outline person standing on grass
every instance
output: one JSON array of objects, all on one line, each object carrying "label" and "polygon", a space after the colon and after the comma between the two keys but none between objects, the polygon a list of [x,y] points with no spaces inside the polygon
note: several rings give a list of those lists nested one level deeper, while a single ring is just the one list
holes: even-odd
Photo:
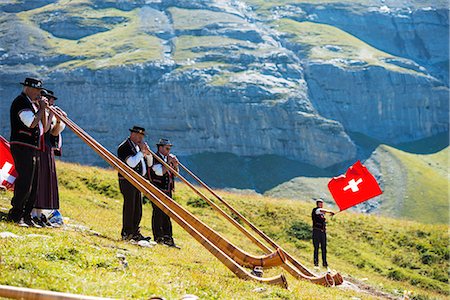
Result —
[{"label": "person standing on grass", "polygon": [[[180,249],[180,247],[176,245],[173,239],[171,218],[160,209],[152,202],[153,211],[152,218],[152,228],[155,242],[171,247]],[[174,174],[154,158],[153,164],[149,170],[151,182],[159,189],[172,199],[174,189],[175,187]],[[177,171],[179,162],[176,156],[170,153],[173,144],[167,139],[161,138],[157,144],[156,143],[157,149],[156,155]]]},{"label": "person standing on grass", "polygon": [[313,229],[312,236],[314,248],[314,266],[319,268],[319,256],[318,258],[319,247],[320,245],[322,257],[322,263],[324,267],[328,268],[328,265],[326,255],[326,246],[327,242],[326,233],[326,221],[325,214],[328,213],[332,216],[335,214],[333,211],[329,210],[323,208],[323,200],[319,198],[316,201],[316,207],[312,211],[312,215]]},{"label": "person standing on grass", "polygon": [[[51,209],[49,210],[59,209],[59,195],[55,161],[55,155],[61,154],[61,132],[65,129],[65,124],[55,117],[51,111],[46,112],[47,121],[47,125],[45,129],[44,142],[42,147],[42,151],[39,152],[40,156],[40,166],[38,180],[38,191],[33,211],[32,210],[33,221],[43,227],[56,227],[48,221],[46,215],[42,213],[42,209]],[[51,90],[45,89],[41,91],[41,96],[47,99],[49,106],[53,106],[54,102],[57,98]],[[65,114],[59,107],[54,107],[62,113]]]},{"label": "person standing on grass", "polygon": [[[123,224],[121,234],[123,240],[133,240],[137,242],[143,240],[150,241],[150,237],[143,236],[140,231],[140,227],[139,227],[142,217],[142,209],[143,201],[141,192],[129,182],[119,173],[119,187],[124,199],[122,221]],[[145,129],[139,126],[135,126],[129,130],[131,135],[121,143],[118,148],[118,158],[124,162],[135,171],[148,180],[148,167],[153,164],[153,158],[150,153],[148,146],[144,143],[145,133]]]},{"label": "person standing on grass", "polygon": [[39,151],[41,151],[44,141],[44,129],[46,125],[46,118],[45,111],[48,105],[47,99],[41,97],[41,91],[43,88],[43,81],[33,78],[26,78],[22,84],[23,88],[22,93],[12,102],[10,110],[11,133],[10,142],[10,147],[18,177],[15,181],[14,195],[11,201],[12,207],[8,214],[8,220],[14,222],[23,227],[42,227],[32,221],[31,214],[35,201],[38,187],[39,165]]}]

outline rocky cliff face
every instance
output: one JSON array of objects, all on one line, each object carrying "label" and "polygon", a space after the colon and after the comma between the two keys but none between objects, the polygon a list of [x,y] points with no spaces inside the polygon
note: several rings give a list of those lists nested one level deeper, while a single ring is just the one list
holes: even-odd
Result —
[{"label": "rocky cliff face", "polygon": [[[282,1],[287,5],[269,4],[259,0],[239,1],[78,1],[60,1],[12,1],[0,5],[0,61],[0,98],[0,134],[9,136],[9,102],[21,91],[18,82],[26,76],[42,77],[48,87],[56,91],[60,99],[58,103],[80,125],[112,151],[127,134],[130,126],[137,124],[148,127],[150,144],[161,136],[172,138],[179,154],[186,156],[207,152],[230,153],[242,156],[278,155],[320,168],[325,168],[356,159],[358,155],[356,145],[347,133],[358,132],[385,142],[398,143],[431,136],[448,130],[448,9],[441,4],[430,1],[429,6],[413,3],[408,7],[395,1],[369,1],[358,4],[345,1],[341,3],[321,1],[320,5],[312,5],[306,1]],[[72,134],[65,133],[65,156],[72,161],[95,164],[97,157]],[[438,42],[432,37],[443,34]]]}]

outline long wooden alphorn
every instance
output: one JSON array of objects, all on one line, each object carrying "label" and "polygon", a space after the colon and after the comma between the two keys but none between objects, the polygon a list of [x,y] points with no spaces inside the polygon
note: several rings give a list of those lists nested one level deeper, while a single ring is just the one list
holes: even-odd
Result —
[{"label": "long wooden alphorn", "polygon": [[[153,185],[140,176],[136,179],[144,186],[145,186],[155,194],[160,200],[165,201],[167,205],[170,205],[171,209],[191,225],[201,232],[212,242],[228,255],[240,265],[246,267],[253,268],[256,266],[271,267],[283,265],[285,258],[283,252],[275,249],[275,251],[266,255],[255,256],[245,252],[231,243],[197,218],[195,216]],[[112,159],[118,159],[115,155]],[[77,125],[72,122],[75,127]]]},{"label": "long wooden alphorn", "polygon": [[49,108],[59,118],[78,136],[114,168],[127,180],[138,189],[165,213],[174,220],[193,237],[200,243],[234,273],[240,278],[249,280],[253,280],[266,283],[280,285],[287,288],[287,282],[283,274],[270,278],[259,278],[247,272],[238,264],[201,233],[187,222],[175,212],[165,203],[152,193],[158,190],[149,183],[149,186],[143,185],[140,181],[141,176],[102,146],[91,137],[68,118],[52,107]]},{"label": "long wooden alphorn", "polygon": [[[237,228],[247,237],[264,251],[267,253],[271,253],[272,250],[263,243],[258,239],[244,227],[233,218],[224,211],[207,197],[187,180],[176,170],[167,163],[152,151],[149,149],[150,152],[154,158],[166,168],[179,178],[194,191],[211,206],[229,221]],[[307,275],[301,272],[288,264],[283,264],[282,267],[286,269],[290,274],[297,278],[305,280],[326,286],[331,286],[335,284],[334,280],[330,274],[326,274],[321,276],[313,275]],[[179,163],[181,167],[197,180],[203,183],[204,186],[207,186],[201,180],[180,163]],[[277,247],[277,251],[281,250]]]},{"label": "long wooden alphorn", "polygon": [[[282,266],[293,276],[300,279],[304,279],[320,283],[328,286],[330,282],[328,274],[320,276],[312,272],[281,247],[240,213],[228,203],[191,171],[181,163],[178,165],[215,197],[254,231],[275,249],[281,249],[285,254],[288,262],[292,264],[298,271],[294,269],[291,265]],[[331,275],[331,276],[335,285],[339,285],[343,283],[343,277],[338,273]],[[271,252],[272,250],[263,244],[256,241],[258,240],[250,239],[265,252]],[[237,222],[231,222],[236,225],[237,224],[241,227],[243,226]]]},{"label": "long wooden alphorn", "polygon": [[44,300],[112,300],[114,299],[82,295],[44,290],[19,287],[4,285],[0,285],[0,297],[3,297],[11,299],[21,299]]},{"label": "long wooden alphorn", "polygon": [[[242,266],[252,268],[256,266],[270,267],[279,266],[283,264],[285,260],[284,254],[282,251],[278,250],[268,254],[259,256],[255,256],[245,252],[234,245],[208,226],[201,221],[168,196],[146,180],[140,176],[137,179],[140,183],[152,191],[160,200],[167,201],[167,203],[174,211],[198,230],[204,233],[209,240],[217,245],[220,249],[226,253]],[[68,121],[72,122],[72,125],[82,131],[73,121],[69,120]],[[94,142],[97,142],[92,138],[90,139]],[[115,155],[113,159],[118,159]]]}]

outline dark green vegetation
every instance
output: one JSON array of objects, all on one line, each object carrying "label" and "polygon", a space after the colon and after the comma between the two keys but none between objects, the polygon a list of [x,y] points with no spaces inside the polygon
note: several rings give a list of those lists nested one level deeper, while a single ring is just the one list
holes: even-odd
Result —
[{"label": "dark green vegetation", "polygon": [[[116,172],[107,170],[64,163],[57,163],[61,188],[62,214],[66,217],[67,229],[23,229],[8,223],[0,221],[0,232],[9,231],[25,237],[20,239],[0,239],[0,284],[12,285],[119,298],[147,298],[153,295],[161,295],[169,299],[175,299],[189,293],[208,299],[278,299],[374,298],[377,289],[400,297],[406,289],[416,299],[448,298],[449,238],[447,225],[428,225],[414,222],[350,213],[340,213],[329,221],[329,261],[332,268],[340,271],[348,278],[361,279],[366,278],[372,292],[368,294],[357,290],[337,288],[326,288],[296,280],[287,274],[291,290],[239,280],[216,259],[178,226],[174,227],[176,240],[182,247],[181,251],[157,246],[153,248],[142,248],[119,241],[122,199],[118,191]],[[298,201],[269,198],[256,195],[243,195],[218,191],[223,197],[308,266],[311,267],[312,246],[309,237],[310,211],[313,205]],[[256,254],[261,252],[182,184],[178,184],[175,199],[233,242],[247,251]],[[151,233],[151,205],[145,205],[142,229],[145,234]],[[0,207],[4,212],[9,206],[10,192],[0,196]],[[129,264],[129,268],[123,268],[116,257],[118,253],[124,254]],[[281,269],[267,270],[266,275],[280,274]],[[47,237],[26,237],[31,233],[43,234]],[[259,293],[252,290],[259,287],[264,289]]]}]

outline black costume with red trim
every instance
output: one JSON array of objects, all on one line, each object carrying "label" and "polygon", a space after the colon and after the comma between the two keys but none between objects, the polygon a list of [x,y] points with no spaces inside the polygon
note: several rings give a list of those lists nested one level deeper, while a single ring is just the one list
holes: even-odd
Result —
[{"label": "black costume with red trim", "polygon": [[20,112],[29,110],[37,114],[37,111],[30,100],[25,93],[21,93],[11,104],[10,113],[11,131],[10,144],[11,153],[14,160],[14,165],[18,175],[15,181],[14,191],[14,195],[11,201],[12,208],[9,210],[8,219],[17,223],[22,218],[27,219],[31,219],[31,212],[33,208],[37,193],[38,186],[39,166],[39,152],[43,143],[43,135],[41,135],[39,124],[32,128],[27,127],[22,121],[19,116]]},{"label": "black costume with red trim", "polygon": [[[152,229],[154,237],[154,240],[158,242],[163,240],[173,242],[172,224],[171,223],[170,217],[155,205],[152,203],[153,210],[152,219]],[[162,165],[154,158],[153,165],[149,170],[151,182],[159,189],[172,199],[172,192],[175,186],[174,181],[174,175],[169,170],[161,176],[158,176],[155,172],[152,167],[155,165]],[[163,156],[158,152],[155,154],[163,160],[165,160]]]}]

